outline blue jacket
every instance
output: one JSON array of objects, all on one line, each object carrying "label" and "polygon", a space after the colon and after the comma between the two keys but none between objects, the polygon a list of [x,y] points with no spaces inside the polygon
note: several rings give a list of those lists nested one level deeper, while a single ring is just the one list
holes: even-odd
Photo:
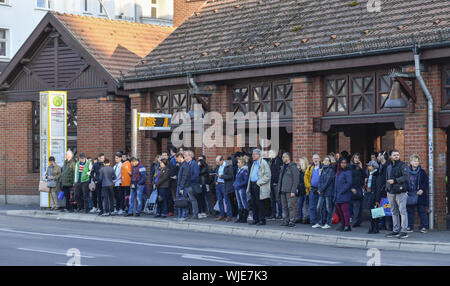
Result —
[{"label": "blue jacket", "polygon": [[[428,205],[428,195],[427,195],[429,184],[429,180],[428,176],[425,171],[419,165],[418,184],[419,188],[418,189],[423,190],[423,194],[420,196],[418,196],[418,204],[423,205]],[[409,170],[409,175],[412,176],[411,171],[412,173],[412,168],[410,165]],[[413,190],[409,190],[410,193]]]},{"label": "blue jacket", "polygon": [[321,171],[319,181],[319,185],[318,190],[321,194],[320,196],[328,197],[332,197],[334,192],[334,187],[335,173],[334,168],[330,165],[326,166],[324,165]]},{"label": "blue jacket", "polygon": [[191,185],[190,174],[190,170],[187,162],[185,161],[180,165],[177,177],[177,186],[178,188],[183,190],[187,187],[190,187]]},{"label": "blue jacket", "polygon": [[200,183],[199,170],[200,170],[198,164],[195,160],[191,160],[188,164],[190,169],[190,180],[191,184],[198,184]]},{"label": "blue jacket", "polygon": [[335,182],[334,195],[334,202],[337,203],[347,203],[351,201],[352,195],[351,189],[352,183],[352,173],[351,169],[348,167],[345,169],[341,170],[336,178]]},{"label": "blue jacket", "polygon": [[233,186],[236,191],[238,191],[242,189],[246,189],[248,184],[249,174],[249,172],[247,166],[244,166],[238,170]]}]

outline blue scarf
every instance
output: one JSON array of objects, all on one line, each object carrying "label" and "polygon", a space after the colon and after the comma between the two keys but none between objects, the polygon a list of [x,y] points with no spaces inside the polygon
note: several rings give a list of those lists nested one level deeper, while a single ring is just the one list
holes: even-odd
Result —
[{"label": "blue scarf", "polygon": [[409,191],[418,191],[419,185],[418,187],[419,181],[419,176],[421,168],[420,166],[415,170],[414,171],[410,165],[409,170],[410,177],[409,180]]},{"label": "blue scarf", "polygon": [[369,172],[369,177],[367,185],[368,188],[370,189],[372,185],[372,181],[373,175],[377,170],[378,169],[375,169],[371,172]]}]

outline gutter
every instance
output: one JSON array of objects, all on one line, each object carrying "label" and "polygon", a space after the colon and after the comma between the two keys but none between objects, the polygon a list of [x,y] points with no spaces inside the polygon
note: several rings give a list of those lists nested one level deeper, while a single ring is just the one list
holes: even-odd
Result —
[{"label": "gutter", "polygon": [[427,87],[423,78],[421,74],[420,65],[420,55],[419,50],[417,46],[414,47],[415,73],[415,74],[424,93],[427,100],[428,114],[428,152],[428,161],[429,183],[429,228],[432,229],[434,228],[434,153],[434,141],[433,102],[433,98]]},{"label": "gutter", "polygon": [[[357,57],[379,55],[398,52],[410,51],[416,46],[411,45],[403,47],[387,48],[363,52],[356,52],[343,54],[306,58],[271,62],[227,67],[199,70],[195,71],[195,70],[166,74],[155,76],[134,77],[122,78],[119,80],[121,83],[153,80],[166,78],[183,77],[192,74],[200,74],[215,73],[231,71],[239,71],[249,69],[263,68],[295,64],[308,63],[321,61],[325,61],[349,58],[350,57]],[[432,49],[446,47],[450,47],[450,41],[445,41],[445,42],[429,44],[424,44],[419,47],[423,50],[426,49]],[[178,64],[174,64],[174,66],[178,66]]]}]

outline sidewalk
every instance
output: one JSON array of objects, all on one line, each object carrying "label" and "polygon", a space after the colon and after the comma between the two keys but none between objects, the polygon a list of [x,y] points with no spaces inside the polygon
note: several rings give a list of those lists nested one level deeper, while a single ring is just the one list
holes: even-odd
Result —
[{"label": "sidewalk", "polygon": [[114,216],[110,217],[101,217],[94,214],[72,213],[44,210],[36,208],[10,207],[0,206],[0,214],[16,216],[62,220],[104,223],[183,230],[217,234],[221,234],[248,237],[258,239],[264,239],[281,240],[295,242],[303,242],[340,247],[347,247],[367,249],[376,248],[383,250],[396,250],[431,253],[450,254],[450,231],[431,231],[426,234],[418,232],[409,233],[409,238],[405,239],[385,238],[386,231],[382,231],[378,234],[371,235],[367,234],[369,221],[364,222],[360,228],[354,228],[352,232],[337,232],[334,228],[326,230],[320,229],[314,229],[309,225],[298,224],[295,228],[280,227],[281,220],[268,220],[266,226],[252,226],[247,224],[221,221],[217,223],[212,217],[196,220],[190,219],[181,223],[172,218],[154,218],[148,214],[137,218],[133,217]]}]

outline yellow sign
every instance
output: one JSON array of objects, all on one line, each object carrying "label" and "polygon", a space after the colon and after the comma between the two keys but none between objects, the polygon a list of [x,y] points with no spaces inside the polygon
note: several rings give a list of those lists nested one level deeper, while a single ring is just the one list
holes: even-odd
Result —
[{"label": "yellow sign", "polygon": [[138,129],[141,130],[170,130],[171,122],[171,115],[169,114],[163,114],[139,113],[138,116]]},{"label": "yellow sign", "polygon": [[53,99],[53,105],[57,107],[59,107],[63,104],[63,100],[61,96],[55,96]]}]

